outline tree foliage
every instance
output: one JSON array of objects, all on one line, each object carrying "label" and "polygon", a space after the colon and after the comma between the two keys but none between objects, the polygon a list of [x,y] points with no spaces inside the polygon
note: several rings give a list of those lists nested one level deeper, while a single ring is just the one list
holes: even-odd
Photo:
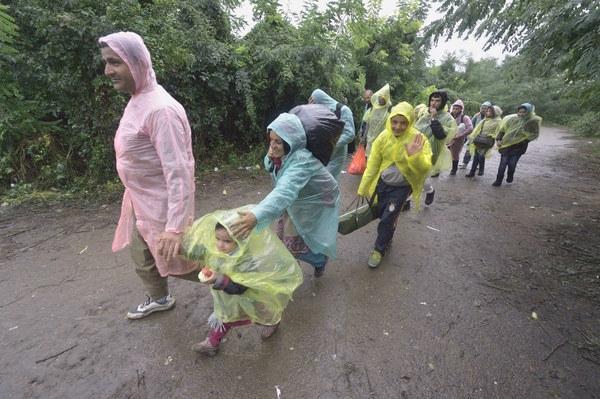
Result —
[{"label": "tree foliage", "polygon": [[473,34],[477,37],[489,37],[487,48],[498,43],[503,44],[511,52],[517,51],[528,59],[532,66],[550,75],[557,71],[562,71],[569,80],[577,80],[596,81],[600,80],[600,2],[592,0],[560,0],[556,1],[538,0],[502,0],[491,2],[442,0],[439,10],[444,16],[431,24],[426,35],[436,41],[447,34],[451,36],[455,33],[460,35]]},{"label": "tree foliage", "polygon": [[[230,153],[261,145],[266,125],[279,113],[306,101],[313,89],[320,87],[359,110],[359,98],[366,83],[377,86],[390,81],[401,94],[417,93],[422,89],[419,68],[424,68],[425,53],[416,41],[424,10],[418,1],[404,1],[396,16],[385,19],[378,17],[376,0],[365,7],[359,0],[335,0],[320,12],[316,0],[308,1],[299,19],[292,22],[281,10],[277,0],[252,0],[256,25],[242,38],[233,34],[242,22],[232,14],[241,1],[193,0],[129,1],[113,0],[7,0],[7,8],[0,9],[0,32],[19,30],[19,36],[14,39],[10,56],[1,56],[0,88],[13,87],[3,99],[0,117],[0,192],[12,183],[33,182],[40,188],[77,185],[90,186],[115,178],[112,138],[127,98],[115,92],[103,73],[97,42],[98,37],[119,30],[135,31],[143,37],[151,53],[158,81],[186,108],[193,132],[194,151],[201,168],[210,156],[228,159]],[[1,32],[2,49],[9,43]]]}]

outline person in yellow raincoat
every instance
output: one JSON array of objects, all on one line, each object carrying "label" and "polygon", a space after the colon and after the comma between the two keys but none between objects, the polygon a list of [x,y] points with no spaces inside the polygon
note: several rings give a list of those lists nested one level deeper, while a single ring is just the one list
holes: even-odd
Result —
[{"label": "person in yellow raincoat", "polygon": [[219,210],[206,215],[196,221],[185,234],[183,240],[183,256],[204,267],[199,276],[200,281],[212,285],[211,293],[214,301],[214,313],[208,318],[211,329],[205,340],[192,346],[194,351],[211,356],[216,354],[222,339],[231,328],[252,323],[263,325],[262,338],[267,339],[277,331],[284,310],[291,298],[294,291],[303,282],[303,273],[294,257],[270,229],[253,230],[247,238],[238,241],[231,233],[230,227],[232,222],[238,218],[238,211],[250,210],[250,206],[227,211]]},{"label": "person in yellow raincoat", "polygon": [[[429,140],[432,152],[432,167],[430,173],[431,177],[437,177],[442,170],[450,169],[451,161],[451,154],[447,146],[456,134],[457,128],[456,122],[452,116],[447,110],[448,93],[442,90],[436,90],[430,94],[428,104],[428,111],[416,121],[415,128],[424,134]],[[430,179],[425,182],[425,190],[426,192],[425,205],[430,206],[434,200],[435,190]]]},{"label": "person in yellow raincoat", "polygon": [[392,240],[396,225],[397,218],[408,197],[412,191],[418,208],[421,193],[423,189],[424,182],[430,171],[432,154],[429,142],[423,134],[413,127],[415,118],[413,108],[408,102],[402,102],[392,108],[386,122],[386,129],[375,139],[365,172],[358,189],[358,195],[369,199],[376,191],[377,199],[377,214],[380,220],[377,229],[377,236],[373,250],[368,258],[368,266],[372,268],[379,266],[386,249]]},{"label": "person in yellow raincoat", "polygon": [[366,133],[361,142],[366,146],[366,155],[369,156],[372,146],[373,141],[377,138],[379,134],[385,130],[385,125],[389,114],[389,110],[391,106],[391,100],[389,83],[387,84],[372,95],[371,100],[372,107],[366,120]]},{"label": "person in yellow raincoat", "polygon": [[520,158],[527,150],[529,142],[538,138],[542,120],[543,119],[535,114],[535,110],[533,105],[529,103],[523,103],[517,109],[517,114],[508,115],[502,120],[499,132],[497,138],[497,144],[501,157],[496,179],[492,186],[499,187],[503,181],[506,168],[508,168],[506,183],[512,183],[517,164]]},{"label": "person in yellow raincoat", "polygon": [[[502,113],[502,109],[498,106],[489,106],[485,112],[485,119],[479,123],[468,137],[468,151],[470,151],[473,161],[470,172],[464,176],[468,178],[473,178],[478,169],[478,176],[482,176],[484,174],[485,160],[491,156],[493,146],[500,127]],[[491,138],[490,142],[491,146],[476,144],[475,142],[475,138],[478,136]]]}]

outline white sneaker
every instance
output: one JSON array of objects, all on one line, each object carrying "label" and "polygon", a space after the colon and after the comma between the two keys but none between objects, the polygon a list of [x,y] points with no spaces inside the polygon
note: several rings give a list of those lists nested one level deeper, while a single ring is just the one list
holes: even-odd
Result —
[{"label": "white sneaker", "polygon": [[148,295],[145,302],[139,305],[133,310],[129,311],[127,314],[127,319],[139,319],[147,316],[155,312],[161,311],[165,311],[169,310],[173,308],[175,304],[175,299],[170,295],[154,300],[152,300]]}]

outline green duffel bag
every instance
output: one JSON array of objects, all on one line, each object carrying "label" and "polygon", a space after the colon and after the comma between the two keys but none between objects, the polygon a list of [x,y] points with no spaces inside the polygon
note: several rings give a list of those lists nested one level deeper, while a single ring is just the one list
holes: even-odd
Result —
[{"label": "green duffel bag", "polygon": [[346,235],[366,225],[377,218],[377,206],[374,202],[375,195],[374,193],[370,200],[366,201],[357,197],[353,200],[348,209],[352,208],[355,203],[357,204],[353,209],[339,216],[338,232],[343,235]]}]

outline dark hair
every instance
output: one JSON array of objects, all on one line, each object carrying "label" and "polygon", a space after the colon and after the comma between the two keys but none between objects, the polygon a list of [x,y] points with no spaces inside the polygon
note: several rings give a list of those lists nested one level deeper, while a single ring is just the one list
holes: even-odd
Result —
[{"label": "dark hair", "polygon": [[[289,154],[290,150],[291,150],[290,146],[284,139],[280,137],[282,141],[284,149],[284,153],[285,155]],[[270,139],[269,134],[273,131],[272,129],[268,129],[267,134],[267,143],[270,143]]]},{"label": "dark hair", "polygon": [[220,224],[222,223],[217,222],[217,224],[215,226],[215,231],[220,230],[227,230],[224,225]]}]

